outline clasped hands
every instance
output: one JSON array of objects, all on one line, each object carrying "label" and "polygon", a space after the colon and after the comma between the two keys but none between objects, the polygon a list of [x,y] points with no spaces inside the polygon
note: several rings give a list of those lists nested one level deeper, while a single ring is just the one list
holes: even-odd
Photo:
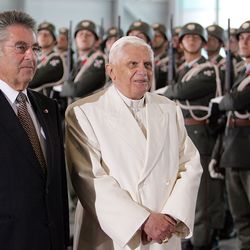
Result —
[{"label": "clasped hands", "polygon": [[146,244],[152,241],[155,241],[160,244],[165,243],[167,243],[170,238],[171,238],[173,233],[175,233],[176,229],[176,226],[177,222],[170,216],[165,214],[157,213],[151,213],[147,219],[142,226],[142,244]]}]

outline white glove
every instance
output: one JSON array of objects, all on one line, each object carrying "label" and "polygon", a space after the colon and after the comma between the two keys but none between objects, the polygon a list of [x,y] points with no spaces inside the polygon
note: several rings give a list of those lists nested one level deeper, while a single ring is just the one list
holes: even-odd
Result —
[{"label": "white glove", "polygon": [[222,174],[215,171],[215,167],[217,163],[218,162],[214,159],[211,159],[211,160],[208,167],[209,173],[211,178],[215,179],[219,179],[223,180],[224,178],[224,176]]},{"label": "white glove", "polygon": [[213,98],[209,101],[213,103],[218,103],[219,104],[223,98],[225,96],[220,96],[218,97]]}]

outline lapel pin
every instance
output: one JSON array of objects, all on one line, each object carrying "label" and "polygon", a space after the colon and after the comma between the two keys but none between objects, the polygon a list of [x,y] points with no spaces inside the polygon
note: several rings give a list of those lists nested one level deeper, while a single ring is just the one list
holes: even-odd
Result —
[{"label": "lapel pin", "polygon": [[47,114],[49,112],[48,109],[44,109],[43,112]]}]

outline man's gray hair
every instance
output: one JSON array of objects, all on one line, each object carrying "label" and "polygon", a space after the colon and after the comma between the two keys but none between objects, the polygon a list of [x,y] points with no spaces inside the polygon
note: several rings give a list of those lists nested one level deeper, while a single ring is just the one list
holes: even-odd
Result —
[{"label": "man's gray hair", "polygon": [[139,38],[135,36],[124,36],[116,41],[112,46],[109,53],[109,58],[108,62],[113,64],[117,63],[122,55],[121,51],[125,46],[130,44],[131,45],[135,46],[142,47],[142,46],[148,49],[149,53],[150,53],[151,61],[154,62],[154,54],[152,49],[144,40]]},{"label": "man's gray hair", "polygon": [[35,33],[36,31],[36,23],[34,19],[29,15],[23,12],[14,10],[12,11],[10,11],[0,12],[0,42],[1,42],[5,41],[8,37],[8,33],[6,29],[10,26],[15,25],[21,25],[34,31]]}]

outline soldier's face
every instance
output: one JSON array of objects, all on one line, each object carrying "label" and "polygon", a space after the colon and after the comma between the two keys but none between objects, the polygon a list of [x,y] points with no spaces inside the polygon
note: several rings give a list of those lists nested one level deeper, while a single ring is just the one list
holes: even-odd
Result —
[{"label": "soldier's face", "polygon": [[205,47],[208,52],[215,52],[219,50],[220,50],[221,46],[221,43],[216,37],[212,36],[208,36],[208,40],[206,45]]},{"label": "soldier's face", "polygon": [[2,65],[0,68],[0,78],[8,84],[13,88],[19,91],[25,89],[28,85],[28,84],[32,79],[35,73],[37,62],[37,56],[35,48],[37,48],[38,44],[34,33],[31,29],[27,29],[26,27],[18,25],[8,26],[7,30],[9,34],[7,40],[1,43],[1,47],[0,64]]},{"label": "soldier's face", "polygon": [[239,46],[238,45],[238,41],[236,37],[236,36],[231,35],[230,38],[230,49],[232,52],[233,53],[237,54],[238,52]]},{"label": "soldier's face", "polygon": [[179,46],[179,39],[178,35],[174,35],[176,36],[173,36],[172,40],[173,38],[173,47],[176,48]]},{"label": "soldier's face", "polygon": [[167,42],[164,37],[159,31],[155,31],[153,40],[152,41],[152,47],[155,49],[159,49],[165,46],[166,47]]},{"label": "soldier's face", "polygon": [[47,30],[40,30],[38,33],[38,41],[39,45],[43,48],[49,48],[54,46],[55,44],[54,38],[53,37],[49,31]]},{"label": "soldier's face", "polygon": [[94,48],[96,41],[95,35],[90,31],[86,30],[81,30],[77,32],[76,37],[76,44],[77,48],[81,51],[86,51],[91,49]]},{"label": "soldier's face", "polygon": [[107,65],[107,72],[115,85],[122,94],[131,99],[137,100],[142,98],[146,92],[150,89],[152,81],[153,73],[153,60],[149,51],[146,47],[142,46],[127,44],[122,50],[119,54],[119,59],[116,60],[116,63]]},{"label": "soldier's face", "polygon": [[68,46],[68,41],[67,37],[63,34],[59,34],[59,36],[57,38],[57,47],[62,50],[67,50]]},{"label": "soldier's face", "polygon": [[198,35],[188,34],[183,37],[181,42],[181,46],[185,53],[195,54],[200,52],[203,45],[203,42],[200,36]]},{"label": "soldier's face", "polygon": [[240,54],[241,56],[246,58],[250,58],[250,33],[241,33],[239,36],[239,48]]},{"label": "soldier's face", "polygon": [[109,38],[108,38],[106,42],[106,46],[105,46],[107,50],[107,51],[111,51],[110,50],[114,42],[119,39],[117,36],[113,36]]},{"label": "soldier's face", "polygon": [[127,35],[131,36],[135,36],[142,39],[147,43],[148,43],[147,37],[142,32],[138,30],[133,30]]}]

